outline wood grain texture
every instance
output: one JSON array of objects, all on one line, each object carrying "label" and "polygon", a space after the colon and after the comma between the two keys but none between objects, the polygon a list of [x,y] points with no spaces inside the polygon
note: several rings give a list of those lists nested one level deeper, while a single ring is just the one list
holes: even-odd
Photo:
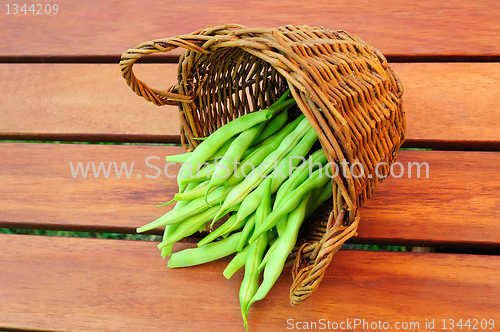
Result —
[{"label": "wood grain texture", "polygon": [[443,1],[432,0],[418,3],[411,3],[403,0],[373,1],[364,0],[355,2],[343,0],[334,2],[322,0],[310,1],[305,5],[290,0],[274,2],[254,0],[243,3],[222,0],[210,1],[193,0],[180,2],[152,0],[142,2],[100,1],[92,0],[84,3],[73,0],[58,1],[59,11],[57,15],[5,15],[6,7],[2,8],[4,18],[0,22],[0,39],[4,41],[0,47],[0,54],[9,56],[22,55],[120,55],[126,50],[146,41],[190,33],[196,30],[231,23],[237,23],[252,27],[275,27],[288,24],[303,25],[321,25],[333,29],[343,29],[357,36],[388,54],[407,55],[422,54],[457,55],[500,54],[500,10],[498,1],[488,0],[459,3],[451,0]]},{"label": "wood grain texture", "polygon": [[421,141],[429,142],[426,147],[449,145],[451,147],[459,147],[467,141],[475,141],[477,145],[483,145],[493,141],[498,141],[500,133],[497,126],[500,121],[500,113],[496,111],[500,102],[500,64],[462,63],[422,63],[420,64],[395,64],[391,65],[401,80],[404,87],[403,101],[407,117],[407,135],[409,143],[414,146],[422,145]]},{"label": "wood grain texture", "polygon": [[[394,177],[389,177],[383,182],[361,210],[361,218],[358,238],[353,241],[384,243],[441,246],[455,246],[457,242],[462,246],[481,246],[500,249],[500,227],[498,209],[500,205],[500,198],[498,194],[500,187],[500,171],[498,167],[500,163],[500,154],[488,152],[463,152],[399,151],[398,162],[402,164],[394,166]],[[411,178],[409,178],[409,163],[422,163],[420,178],[417,178],[417,165],[411,166]],[[428,164],[429,176],[427,179],[424,162]],[[400,173],[400,167],[404,167],[404,174]]]},{"label": "wood grain texture", "polygon": [[[67,64],[62,65],[0,64],[0,80],[5,90],[0,96],[0,118],[0,139],[142,142],[179,142],[179,121],[177,107],[157,107],[138,96],[129,88],[121,76],[117,65],[89,65]],[[500,150],[500,132],[497,125],[500,121],[500,113],[495,111],[500,99],[500,63],[415,63],[409,64],[391,64],[403,83],[405,89],[404,102],[407,119],[407,147],[432,147],[440,149],[479,149]],[[176,64],[142,64],[134,67],[138,77],[155,88],[167,88],[176,83]]]},{"label": "wood grain texture", "polygon": [[[22,64],[14,65],[2,64],[0,68],[0,80],[3,84],[3,92],[0,97],[1,108],[0,113],[1,118],[0,131],[3,139],[17,139],[36,138],[37,133],[47,136],[39,138],[67,139],[95,141],[95,139],[120,141],[119,137],[134,137],[147,135],[150,142],[155,137],[162,136],[164,141],[177,141],[179,134],[179,120],[177,107],[166,107],[160,108],[138,96],[129,88],[123,79],[118,65],[101,65],[97,64],[85,65],[74,64],[54,65],[46,64],[28,65]],[[176,83],[176,65],[136,65],[135,70],[140,77],[154,87],[167,88]]]},{"label": "wood grain texture", "polygon": [[[155,243],[149,242],[0,235],[1,266],[7,266],[0,275],[0,303],[9,304],[0,307],[0,328],[10,328],[85,331],[120,331],[133,329],[139,331],[245,331],[240,314],[238,294],[242,276],[241,270],[228,281],[221,274],[228,262],[228,258],[204,265],[176,270],[169,269],[159,256]],[[371,252],[341,250],[335,256],[318,290],[306,301],[298,307],[291,307],[288,302],[288,294],[291,283],[290,269],[286,269],[267,297],[252,307],[249,316],[250,331],[287,331],[291,323],[328,321],[341,323],[358,319],[367,322],[386,322],[395,328],[397,322],[419,322],[419,327],[410,330],[425,330],[425,322],[435,320],[437,331],[443,319],[494,319],[496,330],[500,317],[500,281],[498,280],[500,257],[466,255]],[[174,247],[174,251],[186,248],[185,244]]]},{"label": "wood grain texture", "polygon": [[[0,149],[0,182],[3,186],[0,196],[0,227],[20,227],[50,229],[86,230],[134,233],[136,228],[154,220],[170,209],[170,207],[158,208],[153,206],[170,200],[177,189],[176,181],[163,175],[147,179],[144,175],[157,176],[157,170],[145,164],[146,158],[152,155],[159,158],[149,160],[149,164],[163,169],[166,164],[163,160],[166,155],[182,152],[180,147],[125,146],[30,144],[1,144]],[[500,153],[488,152],[457,152],[399,151],[398,160],[408,172],[408,162],[429,163],[429,179],[425,178],[425,166],[421,170],[421,178],[416,178],[417,167],[413,166],[411,179],[405,174],[398,178],[387,178],[362,210],[358,237],[353,238],[353,242],[419,245],[500,247],[500,224],[498,215],[500,179],[498,167],[500,163]],[[135,164],[130,178],[126,178],[125,173],[118,179],[113,168],[107,180],[102,173],[96,180],[90,166],[87,178],[83,178],[80,172],[77,178],[73,178],[69,162],[82,162],[84,167],[90,162],[104,162],[107,168],[110,162],[116,162],[118,169],[122,162]],[[169,174],[176,175],[176,166],[169,166]],[[394,168],[394,175],[399,176],[399,166]],[[152,233],[161,234],[160,229]]]},{"label": "wood grain texture", "polygon": [[[2,144],[0,150],[0,156],[5,163],[1,167],[0,177],[3,189],[0,193],[2,203],[0,209],[2,224],[8,227],[31,227],[59,229],[64,224],[75,230],[95,229],[100,231],[135,232],[134,228],[151,221],[170,210],[171,206],[160,208],[154,206],[170,201],[177,190],[176,180],[165,175],[164,168],[166,164],[165,156],[184,152],[184,148],[167,146],[119,146],[68,144],[21,144]],[[77,170],[78,162],[82,162],[82,167],[90,171],[84,179],[81,169],[74,179],[70,163],[73,163],[73,171]],[[109,177],[105,178],[103,171],[95,178],[92,161],[97,171],[101,162],[105,168],[110,170]],[[128,179],[125,170],[118,179],[116,170],[120,170],[123,162],[127,165],[130,175]],[[171,164],[166,170],[175,178],[179,167]]]}]

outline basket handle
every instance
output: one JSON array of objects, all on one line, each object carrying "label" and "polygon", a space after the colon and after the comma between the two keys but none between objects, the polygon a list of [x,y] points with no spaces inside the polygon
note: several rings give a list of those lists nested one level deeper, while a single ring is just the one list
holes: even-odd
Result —
[{"label": "basket handle", "polygon": [[187,36],[180,36],[164,39],[159,39],[143,43],[123,54],[121,58],[120,65],[123,77],[131,88],[137,94],[142,97],[158,106],[167,105],[179,105],[180,102],[191,102],[194,97],[177,93],[178,89],[175,85],[166,90],[162,90],[149,87],[143,82],[137,78],[133,72],[132,68],[136,61],[143,57],[154,53],[163,52],[168,52],[180,47],[199,53],[213,53],[201,47],[210,37],[197,35],[189,35]]}]

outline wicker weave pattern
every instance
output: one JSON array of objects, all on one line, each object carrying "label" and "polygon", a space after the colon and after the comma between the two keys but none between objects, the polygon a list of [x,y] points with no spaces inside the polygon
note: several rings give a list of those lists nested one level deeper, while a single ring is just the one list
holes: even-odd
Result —
[{"label": "wicker weave pattern", "polygon": [[[239,116],[271,105],[286,89],[290,89],[300,108],[316,131],[329,161],[338,165],[341,173],[331,181],[334,193],[327,218],[311,218],[303,227],[297,248],[291,256],[294,260],[293,275],[294,281],[290,294],[291,305],[299,304],[317,288],[333,255],[347,239],[355,235],[360,218],[359,209],[383,180],[375,175],[375,167],[380,164],[378,174],[386,176],[404,139],[406,126],[402,102],[402,85],[380,52],[344,31],[333,31],[321,27],[287,26],[274,29],[248,28],[238,25],[226,25],[198,31],[188,35],[151,41],[140,45],[124,54],[121,62],[122,74],[134,91],[156,105],[179,104],[181,124],[181,141],[187,150],[196,148],[198,141],[191,138],[207,136],[221,126]],[[132,66],[139,57],[156,52],[167,52],[177,47],[186,49],[180,59],[178,69],[178,84],[165,91],[149,88],[133,75]],[[349,170],[353,165],[353,175]]]}]

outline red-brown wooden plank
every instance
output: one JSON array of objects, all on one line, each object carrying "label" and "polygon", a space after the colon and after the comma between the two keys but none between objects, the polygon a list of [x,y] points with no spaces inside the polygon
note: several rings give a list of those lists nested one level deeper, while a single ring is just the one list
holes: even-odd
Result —
[{"label": "red-brown wooden plank", "polygon": [[[128,87],[122,76],[118,65],[100,64],[85,65],[77,64],[51,65],[37,64],[0,64],[0,80],[3,86],[3,92],[0,97],[1,109],[0,138],[6,139],[97,141],[131,141],[135,142],[148,141],[179,142],[179,120],[177,107],[158,107],[138,96]],[[176,65],[148,65],[136,65],[135,72],[146,82],[153,86],[167,88],[176,83]]]},{"label": "red-brown wooden plank", "polygon": [[491,0],[475,1],[459,4],[455,1],[442,1],[434,0],[415,3],[402,0],[384,1],[308,1],[307,6],[293,1],[266,2],[262,1],[231,2],[227,1],[186,1],[170,2],[151,0],[140,2],[111,2],[63,0],[58,2],[59,12],[55,15],[38,15],[28,14],[6,15],[7,7],[3,5],[0,26],[0,53],[4,56],[43,55],[47,56],[70,55],[79,56],[120,55],[129,48],[153,39],[169,37],[223,24],[236,23],[252,27],[275,27],[288,24],[301,25],[319,25],[334,29],[343,29],[357,36],[388,54],[405,55],[500,55],[500,9],[498,1]]},{"label": "red-brown wooden plank", "polygon": [[[0,64],[0,80],[3,86],[3,92],[0,96],[0,119],[0,139],[100,141],[165,142],[179,142],[179,123],[177,107],[157,107],[138,96],[129,88],[121,77],[118,65],[82,65]],[[405,89],[404,102],[407,118],[407,146],[421,146],[448,149],[452,148],[500,150],[500,132],[496,129],[500,119],[500,113],[494,111],[500,103],[500,85],[496,84],[500,80],[500,63],[475,63],[471,64],[457,63],[423,63],[419,64],[391,64],[402,81]],[[176,64],[146,64],[136,66],[136,72],[139,78],[156,88],[167,88],[176,82]]]},{"label": "red-brown wooden plank", "polygon": [[[50,229],[68,229],[134,233],[136,228],[155,219],[171,208],[153,207],[157,203],[169,202],[177,188],[175,179],[168,178],[163,174],[155,178],[145,178],[145,174],[156,177],[157,171],[145,164],[146,157],[155,156],[161,159],[151,159],[148,163],[161,168],[165,167],[164,155],[183,151],[180,147],[125,146],[32,144],[1,144],[0,149],[0,182],[4,186],[0,193],[0,227],[20,227]],[[408,171],[408,162],[429,163],[429,179],[425,178],[425,172],[423,167],[420,179],[416,178],[416,166],[413,166],[411,180],[406,173],[400,178],[386,179],[361,211],[359,234],[353,241],[364,243],[389,243],[393,244],[495,247],[500,247],[500,224],[498,215],[500,179],[499,175],[500,153],[492,152],[460,152],[399,151],[398,159]],[[91,165],[86,180],[80,174],[73,179],[69,163],[82,162],[85,168],[88,162],[104,162],[107,168],[110,162],[134,164],[133,173],[129,179],[124,174],[118,179],[113,168],[107,180],[102,174],[98,179],[93,178]],[[170,174],[175,176],[177,168],[169,165]],[[399,176],[399,166],[394,168],[395,175]]]},{"label": "red-brown wooden plank", "polygon": [[[488,152],[450,152],[412,151],[399,151],[398,160],[406,171],[400,178],[388,178],[380,186],[362,209],[359,230],[359,237],[354,241],[384,243],[398,243],[414,245],[438,245],[448,246],[457,243],[470,246],[481,245],[498,250],[500,246],[500,227],[498,210],[500,206],[500,197],[498,193],[500,189],[500,171],[498,167],[500,163],[500,154]],[[417,178],[417,165],[412,166],[410,179],[408,174],[409,163],[428,163],[429,177],[425,178],[425,165],[421,169],[421,177]],[[393,172],[396,177],[400,176],[400,165],[396,165]]]},{"label": "red-brown wooden plank", "polygon": [[[0,193],[2,203],[0,209],[2,224],[7,227],[24,227],[59,228],[67,226],[73,229],[99,229],[103,231],[115,231],[134,232],[131,228],[148,222],[155,216],[171,208],[159,208],[154,206],[171,200],[177,189],[176,180],[164,176],[165,156],[184,152],[184,148],[169,146],[118,146],[67,144],[2,144],[0,148],[0,158],[6,163],[1,166],[0,177],[3,189]],[[128,179],[125,172],[118,178],[112,165],[110,176],[106,179],[103,173],[96,179],[92,172],[92,166],[88,166],[90,172],[84,180],[81,172],[73,179],[70,161],[76,168],[81,161],[86,169],[88,162],[94,162],[97,170],[101,161],[108,168],[110,163],[116,162],[117,170],[125,162],[129,170],[134,162],[131,175]],[[162,169],[162,174],[158,177],[157,170],[147,165],[146,161],[148,157],[155,157],[147,162]],[[174,177],[177,173],[178,167],[175,165],[168,168]]]},{"label": "red-brown wooden plank", "polygon": [[[228,281],[221,275],[229,258],[205,265],[175,270],[169,269],[159,256],[155,243],[150,242],[2,235],[0,239],[0,264],[3,268],[0,277],[0,317],[0,329],[95,331],[245,331],[240,314],[238,294],[242,276],[241,270]],[[376,324],[380,321],[394,327],[404,327],[403,322],[420,324],[408,330],[427,330],[424,324],[434,321],[434,330],[442,330],[443,319],[447,323],[477,319],[480,325],[481,319],[494,320],[494,328],[488,331],[498,330],[500,322],[500,256],[371,252],[341,250],[334,258],[316,292],[299,307],[290,307],[288,297],[291,282],[290,269],[286,269],[266,298],[252,306],[249,315],[250,331],[287,331],[292,323],[305,330],[303,323],[316,322],[318,330],[320,320],[343,323],[342,330],[354,330],[353,319]],[[177,246],[173,250],[185,249],[186,244]],[[350,328],[346,326],[348,319],[351,323]],[[371,331],[380,329],[364,328]]]},{"label": "red-brown wooden plank", "polygon": [[476,149],[499,150],[498,137],[500,133],[497,125],[500,121],[500,113],[495,111],[500,101],[500,88],[497,83],[500,79],[500,64],[462,63],[421,63],[419,64],[391,64],[404,85],[403,101],[407,118],[407,146],[453,149],[461,148],[466,149]]}]

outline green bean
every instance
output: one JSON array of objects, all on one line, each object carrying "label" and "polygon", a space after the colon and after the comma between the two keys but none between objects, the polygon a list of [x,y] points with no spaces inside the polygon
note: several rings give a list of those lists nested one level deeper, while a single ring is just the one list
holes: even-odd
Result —
[{"label": "green bean", "polygon": [[270,230],[269,229],[268,235],[269,241],[269,245],[272,245],[277,238],[278,236],[276,228],[275,227]]},{"label": "green bean", "polygon": [[[189,184],[188,185],[185,189],[181,194],[184,194],[196,188],[201,185],[201,182],[193,182]],[[174,194],[174,198],[170,201],[166,203],[160,205],[156,205],[156,207],[162,207],[170,204],[177,201]],[[178,205],[177,203],[176,206]]]},{"label": "green bean", "polygon": [[332,183],[327,183],[322,189],[321,193],[318,198],[312,199],[310,201],[307,209],[307,213],[306,218],[310,217],[319,207],[319,206],[332,197],[333,193]]},{"label": "green bean", "polygon": [[241,268],[245,266],[246,260],[250,251],[251,246],[246,246],[243,250],[236,253],[236,254],[228,264],[223,272],[224,277],[228,279]]},{"label": "green bean", "polygon": [[[244,325],[248,328],[247,316],[248,312],[247,306],[259,287],[260,272],[257,270],[260,264],[265,250],[268,244],[268,233],[266,232],[259,237],[256,242],[250,245],[250,250],[245,263],[245,271],[239,294],[241,311],[244,321]],[[271,192],[272,178],[267,178],[262,183],[265,189],[264,194],[255,214],[255,228],[259,227],[271,211]],[[238,251],[242,251],[244,249],[245,237],[242,233],[238,246]]]},{"label": "green bean", "polygon": [[288,215],[285,215],[278,223],[278,225],[282,225],[284,227],[282,232],[276,228],[277,230],[278,235],[277,240],[273,242],[262,261],[260,266],[259,267],[259,271],[262,271],[265,265],[274,251],[275,251],[277,246],[279,242],[278,240],[281,235],[283,234],[287,224],[288,219]]},{"label": "green bean", "polygon": [[272,211],[260,228],[255,230],[253,236],[250,238],[249,243],[254,242],[258,237],[260,235],[276,225],[283,216],[292,211],[299,205],[305,194],[315,188],[324,186],[330,179],[326,174],[326,167],[322,167],[312,173],[310,177],[297,188],[286,195],[280,205]]},{"label": "green bean", "polygon": [[246,222],[246,218],[241,220],[237,220],[236,212],[221,225],[209,234],[204,238],[199,241],[197,245],[200,247],[205,245],[215,240],[220,237],[226,237],[232,232],[239,229],[244,226]]},{"label": "green bean", "polygon": [[[167,162],[182,163],[186,162],[193,152],[186,152],[184,153],[175,155],[167,156],[166,159]],[[226,152],[230,145],[234,140],[234,138],[231,138],[220,147],[207,161],[212,161],[218,157],[223,156]]]},{"label": "green bean", "polygon": [[171,268],[176,268],[192,266],[211,262],[230,255],[236,252],[236,247],[242,232],[235,233],[223,240],[210,243],[204,246],[200,247],[186,249],[172,254],[168,262],[167,266]]},{"label": "green bean", "polygon": [[[197,186],[191,190],[187,190],[184,192],[175,194],[174,199],[176,201],[188,201],[193,200],[200,197],[204,197],[205,194],[208,187],[209,182],[208,180],[202,182]],[[211,191],[217,189],[213,187]]]},{"label": "green bean", "polygon": [[276,225],[277,233],[278,231],[278,236],[281,236],[286,228],[286,222],[287,222],[283,217]]},{"label": "green bean", "polygon": [[[252,142],[248,149],[244,153],[242,157],[243,159],[245,158],[263,145],[273,140],[286,125],[288,118],[288,108],[281,111],[265,124],[265,126],[261,132]],[[221,151],[222,147],[210,160],[214,160],[216,157],[223,156],[227,150],[230,144],[234,138],[224,144],[225,150]]]},{"label": "green bean", "polygon": [[302,161],[304,156],[306,155],[317,140],[317,134],[311,126],[306,134],[300,141],[278,165],[277,167],[269,176],[272,180],[271,193],[275,193],[281,185],[289,176],[291,167],[295,167]]},{"label": "green bean", "polygon": [[[246,150],[241,159],[245,159],[257,150],[267,145],[277,138],[277,136],[281,135],[283,131],[293,123],[293,121],[290,123],[285,123],[281,128],[277,128],[277,131],[271,135],[260,142],[256,144],[254,140],[251,146]],[[286,114],[288,118],[288,113],[286,109],[284,113],[282,112],[272,119],[269,121],[273,121],[280,116],[281,116],[281,114]],[[262,133],[257,137],[261,139]],[[268,123],[267,122],[266,126],[270,124]]]},{"label": "green bean", "polygon": [[222,147],[218,149],[216,153],[211,156],[208,160],[208,161],[212,161],[220,157],[224,156],[227,151],[232,143],[234,142],[235,138],[234,136],[233,138],[231,138],[221,146]]},{"label": "green bean", "polygon": [[266,123],[264,127],[258,136],[252,140],[251,145],[252,146],[259,144],[267,139],[272,136],[282,128],[284,127],[288,119],[288,107],[280,112],[270,120]]},{"label": "green bean", "polygon": [[[327,161],[325,154],[321,148],[312,154],[309,159],[300,165],[298,169],[297,167],[292,174],[284,183],[280,184],[276,197],[274,204],[275,209],[281,202],[284,194],[288,193],[293,190],[299,185],[305,181],[309,175],[309,172],[313,169],[312,165],[321,165],[322,168]],[[282,234],[286,226],[286,219],[281,219],[276,226],[279,235]]]},{"label": "green bean", "polygon": [[243,161],[244,160],[253,153],[257,150],[268,144],[274,140],[277,136],[281,134],[284,129],[291,125],[291,123],[287,123],[289,124],[286,124],[275,133],[265,139],[261,142],[250,146],[249,147],[244,153],[242,157]]},{"label": "green bean", "polygon": [[305,216],[308,203],[312,192],[309,192],[305,198],[301,202],[297,208],[290,213],[287,224],[287,228],[282,236],[278,238],[277,242],[279,242],[277,246],[264,267],[263,280],[257,291],[247,306],[248,310],[253,303],[263,299],[274,285],[278,278],[280,276],[286,261],[296,242],[299,230]]},{"label": "green bean", "polygon": [[203,226],[213,219],[217,212],[218,212],[219,206],[214,206],[199,214],[186,219],[181,222],[173,234],[168,238],[161,242],[158,246],[159,249],[179,241],[184,238],[189,236],[193,234],[197,231]]},{"label": "green bean", "polygon": [[[267,178],[261,183],[262,189],[262,193],[259,199],[260,202],[255,213],[255,228],[259,227],[270,213],[272,209],[271,196],[271,190],[272,178]],[[238,245],[238,251],[242,251],[246,242],[247,238],[242,236]]]},{"label": "green bean", "polygon": [[[190,202],[186,205],[168,212],[161,217],[150,223],[137,229],[137,232],[140,233],[153,229],[157,227],[165,226],[169,224],[173,224],[178,223],[185,219],[202,212],[210,208],[210,205],[218,204],[224,196],[222,196],[223,188],[219,187],[209,194],[208,201],[208,205],[203,197],[198,198]],[[218,212],[218,214],[214,220],[218,219],[218,216],[224,214]],[[234,204],[235,207],[238,204]]]},{"label": "green bean", "polygon": [[[171,225],[167,225],[165,228],[163,236],[162,241],[167,239],[170,235],[174,233],[178,226],[178,224],[175,224]],[[165,247],[161,249],[161,255],[163,259],[171,255],[172,249],[173,249],[173,245],[168,245],[170,246],[165,246]]]},{"label": "green bean", "polygon": [[[307,220],[314,211],[323,203],[330,197],[332,196],[332,186],[330,182],[325,184],[325,186],[316,188],[312,190],[311,198],[309,199],[309,203],[306,209],[306,213],[305,220]],[[286,228],[286,222],[282,218],[276,226],[279,236],[283,234]]]},{"label": "green bean", "polygon": [[260,166],[267,164],[263,169],[261,168],[259,172],[255,171],[253,172],[240,183],[238,184],[230,191],[225,199],[220,211],[222,213],[231,206],[238,204],[255,188],[260,184],[264,178],[273,168],[274,163],[279,163],[284,156],[286,156],[307,132],[310,127],[308,120],[304,118],[291,134],[289,134],[281,143],[278,148],[274,153],[267,156],[261,164]]},{"label": "green bean", "polygon": [[[177,226],[175,231],[167,237],[164,237],[162,241],[158,244],[158,248],[161,249],[178,241],[185,237],[189,236],[195,233],[200,227],[202,223],[205,224],[210,221],[217,212],[219,207],[215,206],[210,208],[199,214],[193,216],[179,223],[173,225]],[[167,226],[173,226],[172,224]],[[204,220],[208,218],[208,220]]]},{"label": "green bean", "polygon": [[[317,139],[317,135],[311,126],[306,135],[301,140],[289,153],[286,158],[280,161],[277,166],[269,176],[267,177],[272,179],[272,184],[269,190],[272,195],[288,177],[290,165],[295,168],[300,161],[300,158],[292,158],[295,157],[303,157],[310,149]],[[263,181],[259,186],[245,197],[241,204],[242,208],[238,212],[238,218],[243,218],[256,210],[260,200],[264,193]]]},{"label": "green bean", "polygon": [[249,174],[253,170],[255,165],[260,165],[265,158],[273,152],[278,149],[283,140],[297,128],[297,127],[305,117],[302,115],[295,120],[280,130],[273,139],[268,142],[257,149],[245,158],[237,168],[236,172],[227,180],[227,185],[233,185],[238,183]]},{"label": "green bean", "polygon": [[281,110],[295,104],[295,99],[289,99],[289,100],[277,102],[268,108],[263,110],[247,114],[237,118],[218,129],[209,136],[195,149],[186,162],[182,165],[177,178],[180,190],[183,190],[186,185],[185,179],[189,177],[184,174],[188,171],[191,172],[194,165],[205,162],[230,138],[260,123],[269,119],[275,114]]},{"label": "green bean", "polygon": [[185,153],[174,155],[167,156],[166,159],[167,162],[179,163],[183,163],[186,162],[192,153],[193,152],[185,152]]},{"label": "green bean", "polygon": [[205,194],[205,199],[211,188],[221,186],[233,173],[234,167],[231,167],[235,162],[239,162],[246,149],[248,148],[252,141],[262,130],[265,124],[266,123],[259,123],[253,127],[242,132],[238,136],[232,143],[220,162],[219,164],[216,158],[215,170],[211,178]]},{"label": "green bean", "polygon": [[244,199],[241,203],[240,208],[237,212],[237,221],[243,220],[256,211],[261,201],[261,197],[263,197],[266,189],[262,182],[257,188],[250,193]]},{"label": "green bean", "polygon": [[244,325],[248,328],[247,316],[249,309],[248,305],[257,291],[259,287],[260,272],[257,270],[262,260],[263,255],[268,243],[268,234],[264,232],[255,243],[250,246],[250,251],[245,262],[245,270],[244,277],[241,284],[239,294],[241,311],[244,321]]},{"label": "green bean", "polygon": [[[287,180],[283,183],[282,183],[277,192],[274,204],[274,207],[277,207],[281,202],[284,196],[306,180],[310,173],[314,169],[312,166],[313,165],[321,164],[323,166],[327,161],[326,157],[323,150],[319,149],[309,156],[306,162],[302,163],[299,167],[295,169]],[[310,164],[312,168],[308,168]]]},{"label": "green bean", "polygon": [[[163,236],[162,240],[164,240],[174,233],[178,226],[178,224],[171,224],[173,225],[168,225],[165,227]],[[171,255],[173,245],[169,245],[161,249],[161,255],[163,259]],[[187,204],[189,202],[178,202],[174,205],[173,209],[176,209],[182,207],[182,206]],[[193,185],[189,185],[186,189],[186,190],[190,190],[195,186]]]},{"label": "green bean", "polygon": [[198,169],[196,173],[185,179],[185,183],[187,184],[200,182],[208,180],[211,178],[215,170],[215,163],[211,162],[206,162]]},{"label": "green bean", "polygon": [[[251,245],[246,245],[242,251],[237,252],[237,253],[230,262],[224,271],[224,276],[228,279],[238,270],[245,265],[246,258],[250,250]],[[277,233],[275,227],[268,232],[268,242],[271,247],[276,241],[277,237]]]},{"label": "green bean", "polygon": [[252,214],[248,219],[243,228],[241,232],[243,234],[241,235],[240,240],[237,245],[237,251],[241,251],[243,249],[247,242],[251,234],[255,227],[255,214]]}]

